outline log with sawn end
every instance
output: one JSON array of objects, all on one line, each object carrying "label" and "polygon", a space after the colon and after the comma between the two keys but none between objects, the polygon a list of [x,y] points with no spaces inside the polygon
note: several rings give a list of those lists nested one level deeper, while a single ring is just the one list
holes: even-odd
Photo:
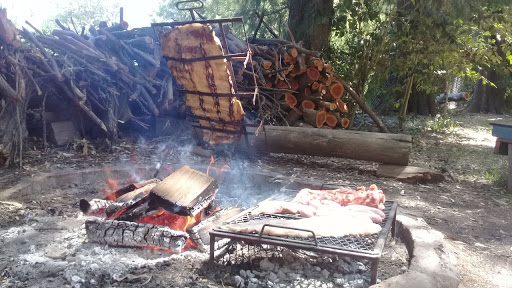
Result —
[{"label": "log with sawn end", "polygon": [[88,237],[89,241],[104,244],[111,246],[132,247],[153,247],[161,249],[167,249],[180,254],[189,237],[188,233],[172,229],[166,226],[120,221],[97,219],[85,221],[86,233]]},{"label": "log with sawn end", "polygon": [[167,177],[160,183],[153,187],[149,196],[149,207],[160,207],[171,213],[183,216],[193,216],[205,207],[212,200],[218,189],[218,185],[216,180],[206,174],[191,168],[187,165],[185,165]]},{"label": "log with sawn end", "polygon": [[258,136],[252,135],[259,128],[249,127],[247,129],[248,135],[247,139],[243,138],[236,145],[236,149],[240,151],[272,153],[279,153],[314,156],[343,158],[376,162],[399,165],[407,165],[409,160],[410,151],[412,144],[412,137],[409,135],[385,133],[362,132],[356,131],[332,129],[319,129],[292,127],[274,126],[264,126],[258,134]]}]

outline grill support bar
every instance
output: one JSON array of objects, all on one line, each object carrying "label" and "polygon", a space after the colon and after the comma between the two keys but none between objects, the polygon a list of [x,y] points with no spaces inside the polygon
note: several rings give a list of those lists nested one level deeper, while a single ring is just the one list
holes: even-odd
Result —
[{"label": "grill support bar", "polygon": [[[251,244],[264,244],[283,247],[291,249],[297,249],[311,251],[326,254],[331,254],[341,256],[347,256],[356,259],[370,260],[371,264],[370,285],[376,284],[378,273],[378,264],[388,235],[390,230],[393,238],[395,237],[397,203],[393,202],[387,221],[381,231],[373,252],[370,253],[351,249],[317,246],[313,244],[300,243],[287,241],[286,239],[280,240],[276,239],[276,237],[271,238],[256,234],[246,234],[231,232],[227,232],[216,230],[210,231],[210,264],[215,265],[215,238],[228,238],[235,241],[242,241]],[[317,242],[316,236],[314,241]]]}]

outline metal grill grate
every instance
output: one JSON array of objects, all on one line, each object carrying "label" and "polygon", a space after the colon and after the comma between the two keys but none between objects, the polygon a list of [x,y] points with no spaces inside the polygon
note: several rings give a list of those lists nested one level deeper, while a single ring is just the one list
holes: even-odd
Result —
[{"label": "metal grill grate", "polygon": [[[318,246],[339,249],[341,248],[351,250],[356,250],[360,252],[378,253],[375,248],[380,237],[387,235],[388,231],[385,231],[386,229],[382,229],[379,234],[366,235],[360,236],[351,235],[342,237],[317,237]],[[236,224],[248,222],[255,220],[275,218],[286,219],[301,219],[301,217],[297,215],[287,214],[267,214],[251,215],[250,210],[247,213],[232,221],[228,222],[228,224]],[[299,242],[306,245],[315,245],[315,238],[311,237],[307,238],[283,236],[264,236],[267,238],[276,239],[292,242]],[[391,217],[390,216],[393,205],[393,202],[387,201],[385,205],[384,213],[386,217],[380,225],[383,228]],[[216,231],[220,231],[237,234],[247,234],[243,233],[238,233],[219,229],[215,229]],[[248,234],[250,235],[257,235],[255,234]]]}]

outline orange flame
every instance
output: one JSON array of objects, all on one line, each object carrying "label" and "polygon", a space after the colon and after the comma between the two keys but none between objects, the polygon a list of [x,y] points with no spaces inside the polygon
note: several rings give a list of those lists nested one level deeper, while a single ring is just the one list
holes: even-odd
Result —
[{"label": "orange flame", "polygon": [[209,165],[207,169],[206,174],[209,175],[209,173],[210,167],[213,166],[211,165],[215,163],[213,155],[211,155],[211,159]]}]

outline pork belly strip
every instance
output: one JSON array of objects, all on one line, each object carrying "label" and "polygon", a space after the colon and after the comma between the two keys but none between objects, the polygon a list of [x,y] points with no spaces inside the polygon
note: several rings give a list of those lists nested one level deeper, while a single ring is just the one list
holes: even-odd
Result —
[{"label": "pork belly strip", "polygon": [[304,217],[308,218],[317,215],[328,217],[336,219],[341,215],[356,213],[365,215],[371,219],[375,223],[380,223],[384,220],[385,216],[381,210],[363,205],[357,205],[341,206],[335,202],[326,200],[322,205],[315,207],[298,203],[283,201],[266,201],[259,203],[255,209],[250,212],[254,215],[263,214],[299,214]]},{"label": "pork belly strip", "polygon": [[304,217],[310,217],[314,216],[316,208],[306,205],[284,201],[264,201],[259,203],[255,209],[250,212],[254,215],[261,214],[299,214]]},{"label": "pork belly strip", "polygon": [[[277,218],[254,220],[243,223],[222,225],[218,228],[225,230],[244,233],[254,233],[259,234],[264,224],[269,224],[294,228],[310,230],[314,232],[317,237],[342,237],[348,235],[360,235],[375,234],[381,231],[381,227],[377,224],[373,223],[369,218],[358,214],[352,215],[347,214],[335,221],[329,217],[317,216],[295,220],[296,219],[275,219]],[[266,227],[263,232],[264,235],[277,236],[284,236],[305,238],[312,237],[312,233],[303,231],[273,227]]]},{"label": "pork belly strip", "polygon": [[318,207],[325,201],[332,201],[344,206],[356,204],[367,206],[383,210],[384,208],[385,196],[383,192],[378,189],[376,185],[371,185],[367,191],[365,187],[360,187],[355,190],[352,190],[348,188],[342,188],[331,190],[322,190],[304,189],[300,190],[292,202]]}]

